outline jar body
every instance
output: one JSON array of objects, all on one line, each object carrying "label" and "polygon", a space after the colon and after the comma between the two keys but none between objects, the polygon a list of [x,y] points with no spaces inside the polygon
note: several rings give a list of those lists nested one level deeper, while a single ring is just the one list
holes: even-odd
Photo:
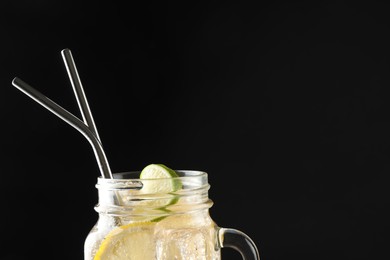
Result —
[{"label": "jar body", "polygon": [[[99,219],[86,238],[84,248],[84,260],[130,259],[155,260],[221,260],[221,248],[219,240],[219,228],[209,215],[209,209],[212,205],[212,201],[208,197],[209,186],[206,173],[201,172],[179,171],[180,176],[176,181],[180,181],[180,189],[167,192],[163,190],[173,179],[162,180],[158,179],[150,180],[143,180],[135,179],[138,173],[127,173],[115,176],[119,179],[98,179],[99,202],[95,208],[99,215]],[[151,193],[149,189],[145,189],[146,186],[163,187],[155,193]]]},{"label": "jar body", "polygon": [[[98,221],[89,234],[85,242],[85,260],[93,260],[100,248],[111,232],[115,232],[116,229],[123,233],[123,237],[130,237],[127,239],[134,239],[143,240],[136,244],[137,248],[133,249],[135,255],[131,256],[127,259],[160,260],[184,259],[191,260],[219,260],[221,257],[220,248],[218,245],[217,226],[209,215],[208,210],[198,210],[181,214],[170,214],[163,217],[159,221],[136,222],[126,222],[121,218],[119,226],[117,217],[100,214]],[[142,258],[139,258],[139,252],[143,253]],[[118,243],[116,240],[111,243]],[[130,255],[132,249],[129,249]],[[125,243],[126,239],[121,242]],[[116,259],[113,255],[112,259]]]}]

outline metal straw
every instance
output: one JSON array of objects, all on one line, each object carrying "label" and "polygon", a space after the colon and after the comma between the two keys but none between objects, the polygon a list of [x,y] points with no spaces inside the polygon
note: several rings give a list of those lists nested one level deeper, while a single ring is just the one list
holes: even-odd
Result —
[{"label": "metal straw", "polygon": [[88,102],[78,73],[71,51],[68,49],[63,49],[61,52],[68,74],[80,109],[84,122],[88,127],[91,132],[95,134],[96,138],[101,141],[96,128]]},{"label": "metal straw", "polygon": [[90,129],[86,124],[69,112],[57,104],[23,81],[19,78],[15,77],[12,82],[13,85],[34,100],[56,115],[63,120],[76,129],[85,136],[92,146],[94,152],[96,157],[101,174],[103,178],[113,178],[106,156],[101,144],[97,137]]}]

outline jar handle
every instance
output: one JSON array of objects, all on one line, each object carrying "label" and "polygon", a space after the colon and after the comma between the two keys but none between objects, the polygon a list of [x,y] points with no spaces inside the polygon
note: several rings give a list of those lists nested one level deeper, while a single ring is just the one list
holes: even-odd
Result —
[{"label": "jar handle", "polygon": [[221,248],[228,247],[226,248],[231,248],[239,252],[244,260],[260,260],[259,252],[255,244],[251,238],[247,235],[241,231],[235,229],[229,228],[220,228],[218,231],[218,235]]}]

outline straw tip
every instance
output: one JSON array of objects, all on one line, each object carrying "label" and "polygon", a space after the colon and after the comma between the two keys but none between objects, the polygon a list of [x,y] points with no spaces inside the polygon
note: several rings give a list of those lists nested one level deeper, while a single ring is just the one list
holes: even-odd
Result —
[{"label": "straw tip", "polygon": [[19,77],[14,77],[12,81],[12,84],[14,84],[21,79],[17,78]]},{"label": "straw tip", "polygon": [[61,53],[70,52],[70,49],[68,48],[66,48],[62,50]]},{"label": "straw tip", "polygon": [[20,86],[25,84],[25,82],[20,79],[21,78],[15,77],[14,78],[12,81],[12,85],[19,88]]},{"label": "straw tip", "polygon": [[20,79],[21,78],[16,77],[14,77],[14,79],[12,81],[12,85],[17,88],[22,88],[20,87],[26,84]]}]

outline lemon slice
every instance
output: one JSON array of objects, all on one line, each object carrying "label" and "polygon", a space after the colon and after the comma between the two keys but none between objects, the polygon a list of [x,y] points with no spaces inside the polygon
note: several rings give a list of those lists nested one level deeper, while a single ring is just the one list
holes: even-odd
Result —
[{"label": "lemon slice", "polygon": [[168,193],[173,192],[178,190],[182,187],[181,182],[177,179],[174,178],[179,176],[175,171],[166,166],[162,164],[150,164],[143,169],[140,174],[140,179],[150,179],[143,183],[142,192],[147,193],[154,193],[152,194],[161,193]]},{"label": "lemon slice", "polygon": [[116,228],[107,235],[101,244],[93,260],[127,260],[136,259],[134,260],[143,259],[155,259],[155,246],[153,240],[155,222],[135,222],[130,224]]}]

